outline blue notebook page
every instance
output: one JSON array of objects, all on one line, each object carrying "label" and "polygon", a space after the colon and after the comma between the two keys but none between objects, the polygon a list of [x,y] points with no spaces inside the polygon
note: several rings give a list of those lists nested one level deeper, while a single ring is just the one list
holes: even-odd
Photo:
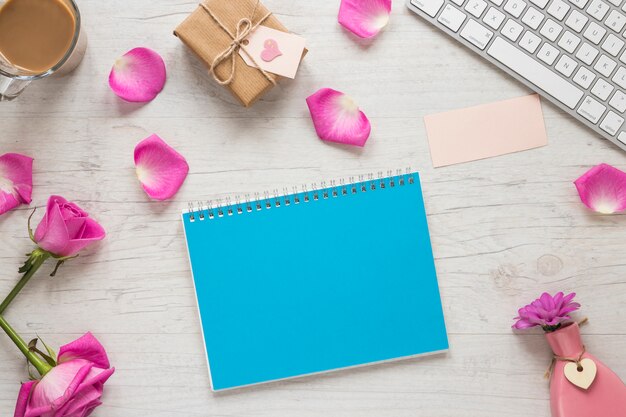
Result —
[{"label": "blue notebook page", "polygon": [[182,214],[199,307],[213,390],[220,390],[446,350],[448,345],[418,173],[416,173],[249,203]]}]

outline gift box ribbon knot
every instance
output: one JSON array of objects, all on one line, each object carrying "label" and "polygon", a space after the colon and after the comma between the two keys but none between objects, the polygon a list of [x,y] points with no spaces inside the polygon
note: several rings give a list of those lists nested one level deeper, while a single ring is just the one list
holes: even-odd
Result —
[{"label": "gift box ribbon knot", "polygon": [[[276,85],[276,82],[270,74],[261,68],[254,58],[246,50],[242,45],[246,37],[255,30],[273,14],[269,12],[257,22],[253,24],[254,16],[261,0],[258,0],[250,18],[243,18],[236,24],[236,32],[234,35],[211,10],[206,4],[200,3],[201,6],[222,30],[229,35],[232,40],[229,46],[216,56],[211,64],[210,72],[217,83],[221,85],[229,85],[234,79],[236,72],[236,56],[240,50],[243,51],[254,65],[272,85]],[[231,68],[229,76],[225,78],[220,78],[215,70],[221,65],[225,64],[230,59],[231,63]]]}]

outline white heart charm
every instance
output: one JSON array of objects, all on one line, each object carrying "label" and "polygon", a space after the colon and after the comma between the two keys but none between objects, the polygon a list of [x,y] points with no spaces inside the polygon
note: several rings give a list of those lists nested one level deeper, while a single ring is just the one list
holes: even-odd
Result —
[{"label": "white heart charm", "polygon": [[570,362],[567,363],[564,368],[564,375],[570,382],[576,386],[586,390],[590,387],[596,377],[597,367],[594,361],[588,358],[585,358],[580,361],[580,368],[576,363]]}]

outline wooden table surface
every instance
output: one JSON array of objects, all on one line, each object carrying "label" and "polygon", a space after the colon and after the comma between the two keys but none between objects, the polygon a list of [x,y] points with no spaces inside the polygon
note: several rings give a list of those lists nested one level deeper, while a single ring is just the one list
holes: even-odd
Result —
[{"label": "wooden table surface", "polygon": [[[516,309],[545,291],[575,291],[590,322],[583,330],[586,346],[626,380],[626,215],[598,216],[582,207],[572,181],[592,166],[604,161],[626,170],[626,155],[544,101],[543,108],[550,145],[541,149],[439,169],[432,168],[423,121],[426,114],[520,96],[530,92],[411,14],[400,0],[394,3],[390,25],[374,42],[358,43],[336,23],[339,0],[319,2],[267,0],[266,5],[293,31],[306,37],[310,51],[295,81],[284,82],[250,110],[241,108],[227,92],[214,84],[200,62],[171,34],[175,26],[196,7],[196,1],[80,1],[90,45],[84,62],[72,76],[35,82],[17,101],[0,104],[0,152],[19,152],[35,157],[33,204],[41,209],[50,194],[59,194],[79,203],[107,228],[107,238],[64,266],[55,279],[41,271],[5,314],[25,339],[38,335],[56,348],[90,330],[103,342],[117,371],[106,386],[103,406],[93,415],[105,417],[234,416],[308,417],[401,416],[547,417],[550,413],[548,387],[543,375],[550,361],[550,351],[540,330],[515,335],[510,328]],[[451,347],[448,354],[304,378],[218,394],[211,394],[194,294],[179,215],[187,202],[247,193],[409,166],[420,171]],[[349,92],[370,117],[374,132],[363,150],[327,144],[316,138],[304,99],[322,86]],[[135,177],[132,153],[137,142],[155,132],[188,158],[191,173],[174,200],[164,203],[149,201]],[[108,88],[108,73],[117,56],[136,46],[148,46],[163,54],[169,77],[163,93],[146,106],[121,102]],[[24,207],[0,217],[0,293],[7,293],[18,277],[17,269],[32,246],[25,228],[31,208]],[[0,337],[0,416],[11,416],[20,381],[27,379],[25,363],[7,337]]]}]

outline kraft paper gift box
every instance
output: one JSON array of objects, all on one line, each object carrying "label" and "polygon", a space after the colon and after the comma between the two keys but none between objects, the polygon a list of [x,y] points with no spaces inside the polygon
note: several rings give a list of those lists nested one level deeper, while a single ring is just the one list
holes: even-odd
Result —
[{"label": "kraft paper gift box", "polygon": [[[223,25],[231,34],[236,36],[241,19],[249,18],[253,26],[261,21],[263,26],[289,33],[286,27],[271,13],[264,21],[263,18],[270,13],[265,6],[256,0],[205,0],[203,3],[219,21],[219,22],[201,5],[192,13],[175,29],[174,33],[186,45],[210,68],[215,59],[229,49],[234,39],[222,26]],[[247,65],[236,50],[233,54],[235,58],[235,70],[232,80],[224,85],[246,108],[250,106],[272,88],[281,77]],[[227,80],[231,73],[231,56],[215,68],[215,75],[221,80]]]}]

